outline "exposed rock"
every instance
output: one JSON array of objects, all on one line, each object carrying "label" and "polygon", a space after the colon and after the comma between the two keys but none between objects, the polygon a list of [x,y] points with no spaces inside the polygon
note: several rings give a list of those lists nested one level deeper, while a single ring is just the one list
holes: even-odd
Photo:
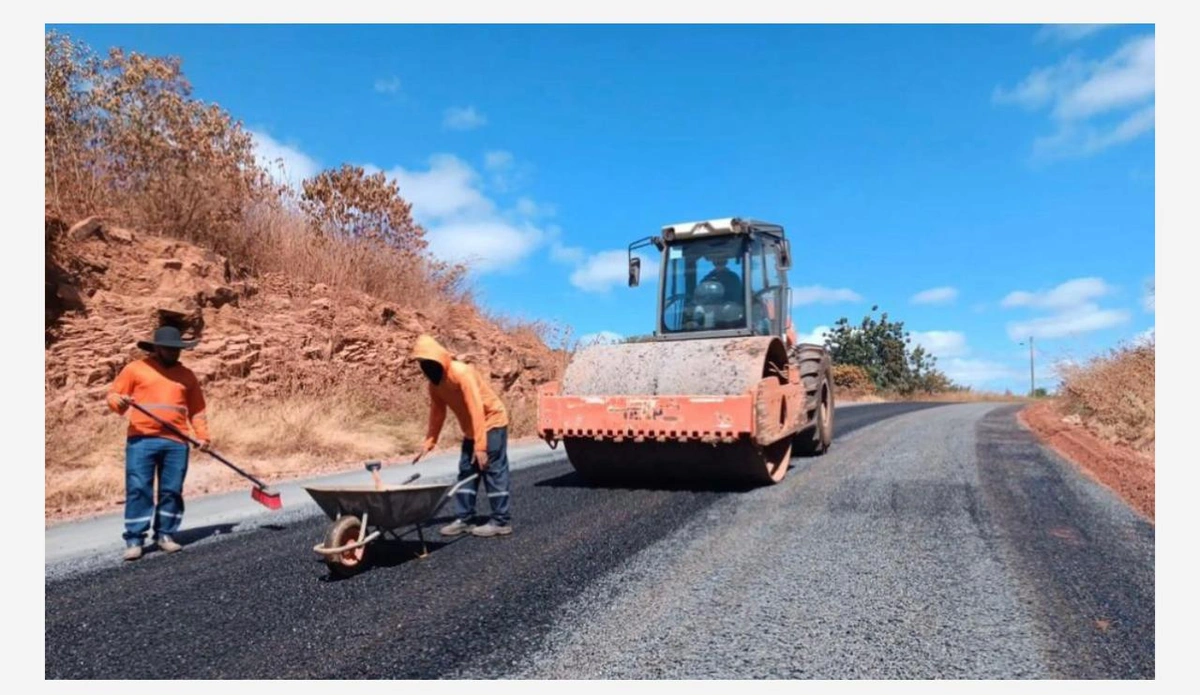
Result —
[{"label": "exposed rock", "polygon": [[407,361],[417,335],[428,332],[475,364],[506,401],[531,397],[537,385],[555,377],[552,355],[545,347],[512,337],[467,307],[446,315],[402,307],[356,291],[305,282],[276,273],[233,280],[229,260],[192,244],[112,227],[97,216],[69,227],[47,218],[47,229],[68,229],[54,237],[63,256],[52,277],[48,266],[46,294],[66,311],[47,315],[46,407],[77,410],[100,407],[110,382],[125,364],[144,355],[135,345],[164,323],[179,326],[187,339],[199,339],[196,349],[183,353],[182,361],[197,374],[216,408],[224,399],[265,398],[287,395],[297,388],[317,390],[340,385],[385,399],[422,387],[421,374]]}]

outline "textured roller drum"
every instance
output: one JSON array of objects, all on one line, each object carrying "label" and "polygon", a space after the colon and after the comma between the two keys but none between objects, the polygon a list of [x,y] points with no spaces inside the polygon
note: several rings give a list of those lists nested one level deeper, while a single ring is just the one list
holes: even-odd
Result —
[{"label": "textured roller drum", "polygon": [[[563,376],[561,393],[565,396],[738,396],[751,392],[762,378],[774,372],[768,368],[768,355],[776,365],[786,364],[786,353],[778,337],[754,337],[649,342],[590,347],[575,355]],[[567,436],[564,441],[569,461],[579,473],[592,482],[611,485],[639,484],[648,482],[687,485],[723,484],[727,483],[751,485],[776,483],[784,477],[790,460],[791,436],[765,448],[745,439],[730,443],[711,443],[696,441],[617,441]]]},{"label": "textured roller drum", "polygon": [[573,357],[562,378],[562,394],[579,396],[656,395],[738,395],[744,393],[762,378],[766,356],[773,343],[779,344],[778,338],[768,337],[749,337],[745,338],[666,341],[597,346],[582,350]]}]

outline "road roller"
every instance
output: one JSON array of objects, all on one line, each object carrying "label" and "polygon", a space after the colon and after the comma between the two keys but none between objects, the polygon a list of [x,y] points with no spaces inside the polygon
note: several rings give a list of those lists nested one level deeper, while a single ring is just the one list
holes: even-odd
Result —
[{"label": "road roller", "polygon": [[725,218],[668,225],[657,235],[636,240],[628,246],[629,286],[639,285],[643,254],[660,259],[654,333],[620,343],[587,346],[575,352],[560,380],[542,385],[538,394],[538,435],[554,448],[561,442],[572,466],[586,480],[599,484],[631,485],[643,482],[774,484],[785,478],[793,455],[817,456],[826,452],[832,440],[834,397],[830,357],[822,345],[798,343],[790,318],[791,293],[786,276],[793,260],[783,226],[751,219]]}]

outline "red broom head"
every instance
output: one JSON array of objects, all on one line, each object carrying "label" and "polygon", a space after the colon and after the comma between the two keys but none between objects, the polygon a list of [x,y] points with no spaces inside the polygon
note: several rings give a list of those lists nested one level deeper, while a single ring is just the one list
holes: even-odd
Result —
[{"label": "red broom head", "polygon": [[266,507],[272,510],[278,510],[282,508],[282,501],[279,493],[272,492],[264,488],[253,487],[251,491],[251,496],[253,500]]}]

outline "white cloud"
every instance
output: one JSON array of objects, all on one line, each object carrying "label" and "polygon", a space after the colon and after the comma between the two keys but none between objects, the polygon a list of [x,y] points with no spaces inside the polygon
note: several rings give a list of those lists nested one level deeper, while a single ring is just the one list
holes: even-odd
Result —
[{"label": "white cloud", "polygon": [[500,150],[486,152],[484,157],[485,167],[489,170],[505,170],[512,167],[515,159],[511,152]]},{"label": "white cloud", "polygon": [[1131,312],[1121,309],[1108,309],[1100,307],[1095,300],[1113,293],[1113,288],[1102,279],[1097,277],[1075,278],[1048,290],[1010,292],[1001,302],[1001,306],[1008,308],[1026,308],[1048,311],[1052,314],[1019,321],[1010,322],[1007,326],[1008,335],[1014,340],[1020,340],[1031,336],[1035,338],[1059,338],[1114,327],[1129,320]]},{"label": "white cloud", "polygon": [[586,253],[583,248],[566,246],[557,241],[551,241],[550,253],[552,260],[563,263],[572,264],[580,264],[584,260]]},{"label": "white cloud", "polygon": [[1144,103],[1155,95],[1155,37],[1149,36],[1131,40],[1110,57],[1094,65],[1087,79],[1080,84],[1071,84],[1060,94],[1053,111],[1054,116],[1064,120],[1085,118],[1116,109]]},{"label": "white cloud", "polygon": [[1114,327],[1130,320],[1130,312],[1122,309],[1103,309],[1094,303],[1089,302],[1065,309],[1053,315],[1034,318],[1024,321],[1010,322],[1006,329],[1011,339],[1017,340],[1029,337],[1040,338],[1059,338]]},{"label": "white cloud", "polygon": [[484,169],[490,174],[489,181],[491,188],[497,192],[502,193],[510,192],[521,188],[532,175],[533,167],[527,162],[518,162],[512,153],[504,150],[494,150],[484,153]]},{"label": "white cloud", "polygon": [[805,343],[824,344],[826,334],[830,332],[831,328],[825,325],[818,325],[810,333],[798,333],[797,338],[799,343]]},{"label": "white cloud", "polygon": [[381,78],[376,80],[374,84],[374,89],[376,92],[393,94],[400,91],[401,83],[398,77],[393,76],[388,78]]},{"label": "white cloud", "polygon": [[452,107],[445,110],[443,120],[443,127],[453,130],[471,130],[481,127],[487,123],[486,117],[472,106],[466,107]]},{"label": "white cloud", "polygon": [[579,344],[580,348],[596,345],[604,345],[620,343],[624,340],[624,335],[610,331],[598,331],[600,332],[586,334],[580,337]]},{"label": "white cloud", "polygon": [[818,303],[829,303],[862,301],[862,297],[857,293],[847,288],[833,289],[819,286],[794,287],[792,305],[804,305]]},{"label": "white cloud", "polygon": [[954,382],[974,387],[983,387],[998,381],[1017,378],[1021,377],[1021,371],[1003,363],[990,360],[956,357],[944,360],[938,359],[937,368],[947,375]]},{"label": "white cloud", "polygon": [[[562,238],[562,230],[556,225],[547,225],[547,233],[549,238],[550,256],[553,261],[570,265],[580,265],[587,254],[583,248],[564,244]],[[520,200],[517,207],[520,208]]]},{"label": "white cloud", "polygon": [[1134,337],[1133,342],[1134,344],[1139,346],[1146,345],[1155,345],[1155,328],[1153,325],[1152,327],[1139,333]]},{"label": "white cloud", "polygon": [[965,334],[955,331],[943,331],[935,330],[922,332],[914,331],[910,333],[912,340],[917,344],[924,347],[926,351],[941,359],[966,355],[969,351]]},{"label": "white cloud", "polygon": [[955,288],[946,286],[928,289],[917,293],[909,300],[913,303],[920,304],[941,304],[953,302],[957,297],[959,291]]},{"label": "white cloud", "polygon": [[1076,306],[1083,303],[1109,294],[1113,290],[1099,277],[1085,277],[1067,281],[1049,290],[1040,290],[1035,292],[1023,291],[1013,291],[1001,301],[1001,306],[1008,308],[1017,307],[1026,307],[1046,309],[1062,309]]},{"label": "white cloud", "polygon": [[[570,284],[586,292],[606,292],[617,286],[626,285],[628,281],[628,250],[609,250],[595,253],[585,258],[570,275]],[[658,262],[652,258],[642,257],[641,276],[643,280],[658,278]]]},{"label": "white cloud", "polygon": [[1073,54],[1058,64],[1036,69],[1013,88],[997,87],[993,93],[993,101],[1000,104],[1015,104],[1032,111],[1049,107],[1049,115],[1055,126],[1054,134],[1035,138],[1034,157],[1045,159],[1089,155],[1137,138],[1154,129],[1155,61],[1155,36],[1147,35],[1129,40],[1105,59],[1087,62]]},{"label": "white cloud", "polygon": [[486,272],[511,266],[532,252],[542,242],[542,231],[533,226],[512,224],[499,218],[453,221],[434,226],[428,230],[430,251],[440,258],[453,262],[465,262],[478,272]]},{"label": "white cloud", "polygon": [[479,190],[479,176],[471,166],[451,154],[435,154],[429,160],[429,169],[424,171],[410,171],[398,166],[386,173],[398,183],[401,196],[413,204],[414,215],[424,223],[454,217],[488,217],[494,213],[496,205]]},{"label": "white cloud", "polygon": [[545,212],[544,208],[531,199],[526,197],[522,197],[517,200],[516,209],[518,213],[528,217],[536,217]]},{"label": "white cloud", "polygon": [[534,223],[533,213],[543,208],[531,199],[522,199],[512,210],[503,210],[481,191],[481,177],[469,164],[451,154],[436,154],[429,158],[429,169],[412,171],[398,166],[385,173],[396,181],[402,197],[412,203],[414,218],[426,228],[431,252],[445,261],[468,263],[475,272],[483,273],[508,268],[522,260],[549,239],[558,236]]},{"label": "white cloud", "polygon": [[1106,28],[1106,25],[1098,24],[1051,24],[1043,27],[1035,34],[1035,41],[1040,43],[1047,42],[1067,43],[1077,41],[1092,35]]},{"label": "white cloud", "polygon": [[1155,278],[1152,277],[1146,280],[1144,287],[1144,291],[1142,299],[1142,305],[1144,310],[1149,313],[1155,313]]},{"label": "white cloud", "polygon": [[276,182],[289,185],[298,190],[302,181],[315,175],[321,170],[320,165],[312,158],[294,147],[282,144],[263,131],[249,130],[253,143],[256,160]]}]

